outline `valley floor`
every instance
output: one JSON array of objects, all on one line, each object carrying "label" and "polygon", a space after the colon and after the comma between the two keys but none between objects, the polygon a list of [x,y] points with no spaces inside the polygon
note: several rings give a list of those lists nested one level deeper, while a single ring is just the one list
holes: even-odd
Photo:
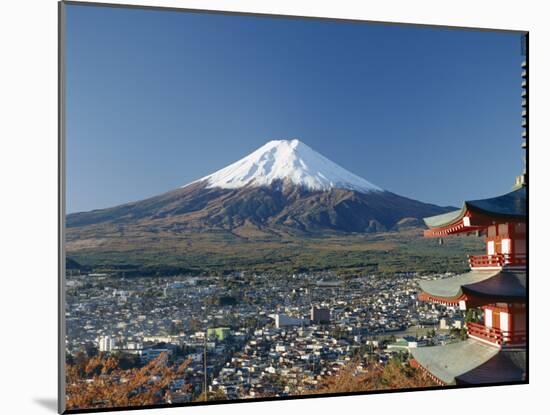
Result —
[{"label": "valley floor", "polygon": [[447,238],[442,246],[435,238],[423,238],[421,229],[412,229],[404,231],[368,234],[336,234],[324,236],[260,235],[245,236],[223,231],[214,232],[173,234],[147,233],[119,235],[115,233],[107,235],[99,240],[90,235],[68,232],[67,257],[88,268],[129,275],[163,275],[208,273],[218,275],[244,270],[259,272],[307,272],[331,271],[344,275],[373,272],[391,273],[402,272],[430,273],[437,272],[461,272],[468,268],[467,255],[479,252],[483,245],[482,238],[470,237]]}]

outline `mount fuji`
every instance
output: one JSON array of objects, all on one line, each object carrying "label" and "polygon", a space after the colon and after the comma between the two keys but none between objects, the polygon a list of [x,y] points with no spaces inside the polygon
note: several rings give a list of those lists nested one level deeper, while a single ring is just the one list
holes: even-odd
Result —
[{"label": "mount fuji", "polygon": [[73,235],[93,234],[95,238],[100,238],[103,231],[114,227],[122,233],[143,231],[161,233],[199,232],[224,230],[236,233],[243,228],[278,234],[283,233],[309,233],[316,234],[328,232],[365,233],[399,229],[412,226],[420,226],[420,218],[446,212],[452,209],[421,202],[392,193],[348,171],[317,152],[299,140],[272,140],[247,156],[211,174],[169,192],[147,199],[110,208],[68,215],[66,222],[69,238]]},{"label": "mount fuji", "polygon": [[361,192],[381,191],[382,189],[341,167],[315,151],[297,139],[291,140],[276,140],[270,141],[249,155],[234,163],[208,176],[201,178],[196,182],[205,182],[208,188],[216,187],[230,189],[234,189],[247,186],[269,186],[278,180],[292,185],[299,186],[311,191],[327,191],[335,188],[353,190]]}]

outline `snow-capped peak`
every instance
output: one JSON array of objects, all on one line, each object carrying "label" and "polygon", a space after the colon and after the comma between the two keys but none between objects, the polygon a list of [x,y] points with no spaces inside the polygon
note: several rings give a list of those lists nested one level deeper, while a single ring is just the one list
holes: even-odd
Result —
[{"label": "snow-capped peak", "polygon": [[337,188],[353,190],[362,192],[381,191],[382,189],[362,178],[346,170],[315,151],[305,144],[296,139],[291,140],[276,140],[270,141],[252,153],[236,162],[210,175],[203,177],[195,182],[207,182],[207,188],[217,187],[230,189],[248,186],[266,186],[278,180],[289,182],[306,188],[310,190],[326,190]]}]

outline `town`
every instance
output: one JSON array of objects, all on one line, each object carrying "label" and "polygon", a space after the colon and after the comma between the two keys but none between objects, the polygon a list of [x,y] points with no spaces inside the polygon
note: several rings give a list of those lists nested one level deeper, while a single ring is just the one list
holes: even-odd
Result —
[{"label": "town", "polygon": [[189,362],[184,375],[171,383],[167,403],[181,403],[195,400],[206,389],[210,394],[228,399],[241,399],[302,394],[315,390],[323,378],[334,375],[353,359],[358,360],[358,371],[371,360],[383,364],[393,357],[406,358],[410,348],[454,342],[464,335],[464,313],[456,308],[418,302],[417,297],[419,280],[447,277],[452,275],[419,276],[412,272],[340,278],[330,272],[313,274],[303,273],[288,275],[240,272],[222,276],[191,276],[126,278],[122,276],[97,273],[68,275],[66,283],[66,340],[67,362],[73,361],[78,355],[94,356],[100,353],[133,356],[137,365],[144,365],[164,353],[174,361]]}]

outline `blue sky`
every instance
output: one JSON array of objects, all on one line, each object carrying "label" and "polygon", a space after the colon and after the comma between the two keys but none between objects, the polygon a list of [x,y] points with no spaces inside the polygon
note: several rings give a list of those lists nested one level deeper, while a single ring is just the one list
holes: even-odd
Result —
[{"label": "blue sky", "polygon": [[297,138],[345,168],[390,191],[427,202],[458,206],[462,200],[487,197],[507,192],[522,169],[520,102],[521,63],[520,34],[313,20],[109,8],[69,5],[67,9],[67,108],[67,209],[68,213],[107,207],[149,197],[185,184],[232,163],[272,139]]}]

